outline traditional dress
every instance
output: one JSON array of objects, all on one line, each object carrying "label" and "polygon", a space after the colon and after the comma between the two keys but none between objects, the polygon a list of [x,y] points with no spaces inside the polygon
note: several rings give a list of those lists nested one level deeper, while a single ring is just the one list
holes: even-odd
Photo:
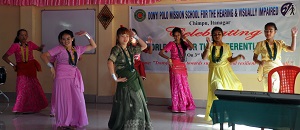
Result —
[{"label": "traditional dress", "polygon": [[[56,99],[55,92],[56,94],[55,89],[55,85],[53,84],[52,88],[51,103],[51,107],[50,114],[51,118],[53,116],[55,116],[55,97]],[[50,63],[55,64],[56,59],[55,57],[51,57],[50,62]],[[57,65],[53,65],[55,66]]]},{"label": "traditional dress", "polygon": [[120,77],[126,77],[128,81],[124,82],[118,82],[116,92],[113,99],[113,104],[111,114],[108,125],[110,129],[117,130],[153,130],[152,126],[150,116],[148,111],[146,102],[146,98],[143,87],[142,82],[137,72],[134,68],[133,63],[133,55],[141,52],[141,48],[137,46],[138,47],[127,46],[128,51],[124,50],[118,45],[117,45],[112,48],[111,53],[108,60],[111,60],[114,64],[116,68],[116,74]]},{"label": "traditional dress", "polygon": [[[263,41],[258,42],[254,50],[254,54],[258,54],[257,55],[261,54],[261,60],[265,62],[263,66],[259,66],[258,71],[258,80],[263,82],[264,91],[267,92],[268,90],[268,75],[269,71],[276,67],[281,66],[283,65],[281,61],[281,53],[283,49],[286,53],[288,51],[287,49],[288,47],[283,40],[274,40],[274,44],[272,45],[267,44],[267,41],[265,40]],[[279,92],[279,88],[280,84],[279,77],[277,73],[272,74],[273,92]],[[268,47],[270,48],[270,52],[268,51]],[[276,47],[276,52],[274,51],[275,49]],[[271,57],[270,55],[271,53]]]},{"label": "traditional dress", "polygon": [[[218,99],[217,98],[214,93],[215,89],[230,90],[243,90],[242,84],[235,74],[232,69],[229,60],[228,62],[228,58],[232,56],[232,53],[230,49],[230,46],[225,43],[224,42],[222,46],[218,46],[212,45],[209,49],[207,53],[208,53],[209,65],[208,88],[207,104],[206,109],[205,120],[210,121],[211,119],[209,116],[211,107],[214,100]],[[214,53],[211,52],[214,50]],[[220,51],[221,52],[223,53],[221,55]]]},{"label": "traditional dress", "polygon": [[[54,83],[55,89],[53,90],[55,98],[53,98],[55,104],[51,104],[55,107],[54,110],[56,121],[56,127],[63,126],[71,126],[82,127],[88,125],[88,119],[86,109],[85,101],[83,91],[84,93],[84,86],[80,70],[78,69],[76,65],[69,65],[69,55],[67,51],[64,46],[59,45],[48,51],[51,56],[56,58],[56,65],[55,70],[56,74],[55,76]],[[85,51],[86,46],[76,46],[74,48],[79,58]]]},{"label": "traditional dress", "polygon": [[[191,94],[188,82],[187,70],[186,67],[185,62],[182,62],[179,56],[179,51],[177,50],[180,50],[182,57],[185,53],[181,46],[179,45],[178,44],[178,49],[175,42],[171,41],[163,49],[167,52],[171,51],[171,57],[173,65],[171,68],[169,65],[169,73],[170,83],[172,103],[171,110],[174,112],[184,112],[188,110],[194,110],[196,106],[195,105],[192,94]],[[188,46],[187,42],[184,43]]]},{"label": "traditional dress", "polygon": [[[134,66],[136,70],[137,70],[139,74],[142,78],[146,78],[146,76],[144,64],[141,60],[141,53],[137,53],[139,54],[135,54],[134,57]],[[148,53],[149,51],[149,49],[147,48],[143,50],[143,52]]]},{"label": "traditional dress", "polygon": [[8,51],[5,53],[10,56],[10,55],[15,54],[17,73],[16,94],[16,102],[14,106],[12,111],[15,112],[29,113],[34,112],[38,112],[48,106],[48,102],[43,91],[38,79],[37,78],[37,71],[41,71],[41,67],[39,63],[34,59],[33,54],[33,50],[37,50],[39,48],[36,44],[32,43],[34,42],[28,41],[25,47],[21,46],[20,43],[16,43],[12,44]]}]

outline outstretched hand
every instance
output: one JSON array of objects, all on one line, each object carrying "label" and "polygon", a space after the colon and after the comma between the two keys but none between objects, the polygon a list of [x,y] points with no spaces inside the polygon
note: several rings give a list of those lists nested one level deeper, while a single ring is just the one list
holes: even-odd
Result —
[{"label": "outstretched hand", "polygon": [[206,39],[207,45],[205,46],[209,47],[213,44],[212,43],[209,37],[206,37]]},{"label": "outstretched hand", "polygon": [[41,45],[38,49],[38,51],[42,52],[45,46],[46,45],[42,44]]},{"label": "outstretched hand", "polygon": [[292,36],[297,36],[298,30],[298,28],[297,27],[293,27],[291,30]]},{"label": "outstretched hand", "polygon": [[76,32],[75,35],[76,35],[82,36],[88,33],[85,31],[78,31],[80,32]]},{"label": "outstretched hand", "polygon": [[146,43],[150,43],[150,45],[153,41],[151,36],[148,36],[148,38],[146,42]]},{"label": "outstretched hand", "polygon": [[244,55],[240,54],[238,56],[240,60],[242,58],[244,61],[245,59]]},{"label": "outstretched hand", "polygon": [[44,48],[46,46],[43,44],[41,44],[40,48]]}]

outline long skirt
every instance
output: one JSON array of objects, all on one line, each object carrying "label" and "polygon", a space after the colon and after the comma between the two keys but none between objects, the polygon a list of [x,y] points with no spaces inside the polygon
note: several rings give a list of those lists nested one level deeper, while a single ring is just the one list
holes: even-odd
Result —
[{"label": "long skirt", "polygon": [[191,94],[188,82],[187,75],[187,71],[185,63],[180,61],[181,60],[173,60],[173,66],[169,68],[170,84],[171,92],[172,104],[171,108],[172,112],[185,112],[188,110],[194,110],[196,107],[193,98],[192,94]]},{"label": "long skirt", "polygon": [[50,116],[55,116],[55,103],[56,105],[55,100],[56,102],[55,97],[56,99],[55,93],[56,95],[55,85],[53,85],[51,99],[51,105]]},{"label": "long skirt", "polygon": [[[269,61],[265,62],[263,66],[259,66],[258,71],[258,76],[259,74],[258,80],[261,81],[262,79],[263,85],[263,90],[266,92],[268,92],[268,75],[269,71],[275,68],[283,65],[280,60],[277,60],[273,61]],[[278,93],[279,92],[280,82],[279,76],[277,72],[273,74],[271,80],[272,78],[272,92]]]},{"label": "long skirt", "polygon": [[46,98],[43,90],[41,86],[41,85],[36,77],[29,77],[24,75],[22,76],[17,76],[16,96],[16,102],[14,106],[12,111],[15,112],[30,113],[34,112],[38,112],[48,106],[48,102]]},{"label": "long skirt", "polygon": [[39,63],[35,60],[31,60],[25,63],[23,62],[17,62],[17,73],[16,94],[16,102],[14,106],[12,111],[14,112],[31,113],[38,112],[48,106],[48,102],[46,98],[43,90],[42,87],[37,78],[37,71],[41,71],[41,68]]},{"label": "long skirt", "polygon": [[228,61],[227,63],[221,64],[210,64],[209,67],[208,86],[208,91],[207,102],[205,118],[206,121],[210,121],[211,119],[211,117],[209,116],[213,101],[216,100],[217,100],[217,98],[214,93],[214,92],[216,89],[229,90],[243,90],[242,84],[238,78],[233,71]]},{"label": "long skirt", "polygon": [[55,106],[54,110],[56,121],[56,125],[57,127],[64,126],[71,126],[82,127],[88,125],[88,119],[86,109],[85,101],[83,92],[80,89],[75,83],[74,78],[70,78],[68,79],[55,79],[54,86],[55,84],[55,92],[54,96],[57,96],[53,99],[55,99]]},{"label": "long skirt", "polygon": [[[150,117],[148,110],[144,93],[142,87],[141,80],[137,72],[133,72],[127,78],[127,82],[122,85],[121,84],[123,83],[118,83],[117,89],[113,99],[113,104],[111,114],[108,125],[110,129],[115,130],[153,130],[152,125]],[[122,77],[125,77],[121,74],[118,74]],[[126,73],[125,75],[129,74]]]}]

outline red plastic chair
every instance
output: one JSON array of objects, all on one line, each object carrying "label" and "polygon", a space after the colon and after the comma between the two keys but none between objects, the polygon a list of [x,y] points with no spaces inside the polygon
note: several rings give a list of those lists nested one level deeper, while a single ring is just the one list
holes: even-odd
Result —
[{"label": "red plastic chair", "polygon": [[268,92],[272,92],[272,75],[276,72],[278,73],[280,80],[280,84],[279,93],[287,93],[294,94],[295,82],[297,76],[300,71],[300,67],[288,65],[284,65],[286,66],[280,66],[273,69],[268,73]]}]

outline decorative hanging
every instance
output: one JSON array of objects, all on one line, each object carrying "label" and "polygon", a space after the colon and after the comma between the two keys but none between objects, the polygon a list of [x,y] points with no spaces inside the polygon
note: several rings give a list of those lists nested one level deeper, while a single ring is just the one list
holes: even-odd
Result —
[{"label": "decorative hanging", "polygon": [[149,4],[153,4],[162,0],[0,0],[0,5],[20,6],[41,6],[39,7],[46,6],[73,6],[92,5],[101,5],[105,4],[116,5],[135,4],[144,5]]},{"label": "decorative hanging", "polygon": [[104,29],[106,30],[106,29],[114,17],[113,15],[107,6],[108,5],[105,5],[100,12],[97,17],[102,25],[103,25]]}]

